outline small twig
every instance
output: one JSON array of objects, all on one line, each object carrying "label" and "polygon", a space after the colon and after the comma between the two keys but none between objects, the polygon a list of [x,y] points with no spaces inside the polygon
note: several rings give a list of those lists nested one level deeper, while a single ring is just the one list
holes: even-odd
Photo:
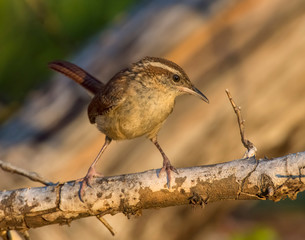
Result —
[{"label": "small twig", "polygon": [[238,107],[233,100],[233,99],[228,89],[226,89],[226,93],[232,106],[235,113],[236,114],[239,127],[240,130],[241,140],[244,146],[247,150],[244,155],[244,158],[249,158],[254,156],[254,158],[257,151],[257,150],[253,143],[246,139],[244,135],[244,129],[245,129],[244,124],[245,120],[242,119],[241,112],[241,107]]},{"label": "small twig", "polygon": [[8,172],[17,174],[28,178],[33,181],[39,182],[47,186],[53,185],[53,183],[45,179],[39,175],[35,172],[29,172],[23,169],[12,165],[12,164],[5,162],[1,160],[0,161],[0,166],[2,169],[3,170]]},{"label": "small twig", "polygon": [[102,216],[98,215],[96,215],[97,219],[102,222],[105,227],[107,228],[112,235],[113,236],[115,236],[115,232],[111,225],[106,221],[108,220],[105,220]]}]

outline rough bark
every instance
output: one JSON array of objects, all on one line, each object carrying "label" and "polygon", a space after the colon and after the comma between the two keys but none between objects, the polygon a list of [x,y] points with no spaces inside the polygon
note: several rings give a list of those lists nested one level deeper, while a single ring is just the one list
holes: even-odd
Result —
[{"label": "rough bark", "polygon": [[19,189],[0,192],[0,230],[12,229],[22,230],[39,227],[51,224],[67,224],[76,219],[96,215],[115,214],[121,212],[128,216],[141,213],[142,209],[157,208],[187,204],[196,204],[201,205],[223,200],[268,200],[278,201],[287,197],[295,199],[298,192],[304,191],[303,170],[305,163],[305,151],[273,159],[241,159],[219,164],[178,169],[179,175],[173,176],[173,184],[169,190],[166,185],[164,176],[157,178],[157,170],[150,170],[145,172],[116,176],[95,179],[92,188],[87,188],[82,203],[78,197],[79,183],[72,181],[54,186]]}]

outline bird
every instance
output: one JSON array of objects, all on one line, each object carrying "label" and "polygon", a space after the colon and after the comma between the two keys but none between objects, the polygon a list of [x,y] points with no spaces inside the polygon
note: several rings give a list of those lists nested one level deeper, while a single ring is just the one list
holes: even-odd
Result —
[{"label": "bird", "polygon": [[72,79],[94,95],[88,107],[88,117],[91,124],[95,124],[100,132],[105,133],[105,141],[98,154],[90,166],[87,173],[84,178],[80,179],[81,187],[80,185],[79,194],[81,201],[85,190],[85,186],[90,186],[93,177],[103,176],[96,172],[95,167],[101,156],[106,149],[113,140],[121,140],[132,139],[143,136],[149,139],[157,148],[161,154],[163,159],[163,164],[158,175],[159,178],[162,172],[166,172],[167,178],[167,184],[170,188],[171,178],[171,172],[178,174],[177,170],[171,163],[169,159],[159,144],[157,136],[159,131],[166,120],[173,110],[176,97],[185,94],[190,94],[198,97],[209,104],[208,98],[194,86],[185,72],[179,65],[167,59],[156,57],[145,57],[140,60],[123,69],[117,73],[105,84],[100,81],[78,66],[70,62],[59,60],[48,63],[49,68],[61,73]]}]

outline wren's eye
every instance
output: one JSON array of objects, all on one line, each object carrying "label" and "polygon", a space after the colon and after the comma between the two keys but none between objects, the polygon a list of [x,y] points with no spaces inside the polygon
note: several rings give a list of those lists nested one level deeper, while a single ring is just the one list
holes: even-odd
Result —
[{"label": "wren's eye", "polygon": [[174,74],[173,77],[173,81],[175,82],[179,82],[180,80],[180,76],[176,74]]}]

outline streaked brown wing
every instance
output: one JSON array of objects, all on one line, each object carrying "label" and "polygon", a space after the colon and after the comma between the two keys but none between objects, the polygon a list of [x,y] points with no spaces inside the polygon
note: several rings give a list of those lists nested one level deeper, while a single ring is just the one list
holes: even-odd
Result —
[{"label": "streaked brown wing", "polygon": [[90,103],[88,107],[88,116],[91,123],[95,123],[95,120],[98,115],[103,115],[105,114],[125,100],[125,96],[124,92],[125,92],[129,84],[129,79],[127,75],[129,71],[129,69],[124,69],[116,74],[106,85],[102,91],[96,94]]}]

